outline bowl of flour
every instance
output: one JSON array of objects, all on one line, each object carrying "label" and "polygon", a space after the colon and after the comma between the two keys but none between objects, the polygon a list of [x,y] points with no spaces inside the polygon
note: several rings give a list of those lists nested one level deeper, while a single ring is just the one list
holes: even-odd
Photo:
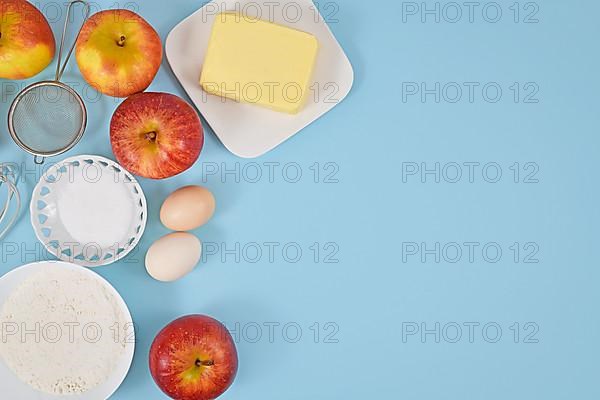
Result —
[{"label": "bowl of flour", "polygon": [[0,278],[0,381],[2,385],[2,398],[30,400],[44,400],[68,398],[90,400],[107,399],[115,392],[125,378],[132,362],[135,344],[135,335],[132,319],[126,304],[116,290],[105,280],[97,274],[85,268],[65,262],[50,261],[31,264],[15,269]]}]

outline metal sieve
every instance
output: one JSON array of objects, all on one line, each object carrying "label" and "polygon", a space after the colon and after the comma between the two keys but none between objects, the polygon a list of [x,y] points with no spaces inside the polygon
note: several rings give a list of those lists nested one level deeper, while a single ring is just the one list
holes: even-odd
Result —
[{"label": "metal sieve", "polygon": [[39,82],[28,86],[19,93],[11,105],[8,116],[8,126],[9,132],[16,144],[29,153],[34,155],[35,164],[42,164],[45,158],[63,153],[69,150],[78,143],[84,133],[87,123],[87,110],[81,97],[74,89],[60,81],[69,60],[74,50],[78,34],[63,63],[63,51],[68,27],[74,5],[80,3],[84,5],[84,23],[89,16],[90,8],[88,3],[83,0],[74,0],[69,3],[59,50],[55,79]]}]

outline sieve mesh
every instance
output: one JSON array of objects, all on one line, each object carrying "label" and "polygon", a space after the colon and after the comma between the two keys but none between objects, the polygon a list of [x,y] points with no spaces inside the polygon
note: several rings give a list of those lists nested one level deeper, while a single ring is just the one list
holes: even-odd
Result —
[{"label": "sieve mesh", "polygon": [[24,90],[15,103],[11,118],[11,132],[17,142],[19,142],[31,152],[42,155],[49,155],[66,151],[75,144],[83,133],[86,123],[86,112],[81,98],[69,87],[58,82],[42,82]]}]

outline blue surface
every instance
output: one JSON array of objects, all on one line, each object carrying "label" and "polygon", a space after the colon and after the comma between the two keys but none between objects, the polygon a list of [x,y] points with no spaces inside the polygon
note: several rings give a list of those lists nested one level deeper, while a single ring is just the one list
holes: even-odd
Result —
[{"label": "blue surface", "polygon": [[[181,176],[159,182],[140,180],[150,204],[148,228],[137,250],[126,261],[97,270],[118,289],[130,307],[139,331],[134,367],[113,399],[164,398],[150,378],[147,366],[148,349],[155,334],[171,320],[189,313],[210,314],[237,331],[240,366],[238,379],[223,399],[508,399],[599,399],[597,380],[599,348],[597,241],[600,223],[597,158],[600,148],[597,94],[600,89],[598,52],[600,2],[594,1],[559,1],[521,2],[517,23],[512,2],[501,2],[502,18],[494,24],[495,10],[481,2],[472,15],[463,7],[461,20],[453,24],[457,10],[440,2],[440,21],[415,9],[415,3],[386,0],[375,3],[345,0],[324,13],[336,13],[331,26],[355,67],[355,89],[341,105],[280,147],[258,160],[241,160],[228,153],[209,129],[200,162]],[[195,232],[210,248],[240,246],[240,251],[209,256],[189,277],[170,285],[153,281],[146,273],[142,261],[149,244],[168,232],[158,221],[158,210],[166,195],[181,185],[196,183],[208,186],[217,195],[218,211],[211,223]],[[84,140],[65,156],[92,153],[114,158],[108,142],[108,122],[119,101],[105,97],[88,103],[91,120]],[[2,272],[47,256],[36,241],[26,213],[2,246]],[[136,6],[164,37],[178,22],[201,6],[196,0],[145,1]],[[5,132],[0,138],[0,159],[33,166],[29,157],[19,150]],[[165,61],[151,89],[184,95]],[[434,88],[440,82],[440,97],[411,95],[416,87]],[[439,163],[439,184],[433,174],[412,174],[415,167],[433,169]],[[3,80],[0,116],[8,111],[7,82]],[[434,329],[439,322],[439,344],[434,334],[408,334],[415,329]],[[241,177],[207,173],[240,167]],[[20,187],[27,194],[36,182],[30,173]],[[80,78],[73,62],[65,78],[72,83]],[[472,102],[464,82],[478,82]],[[279,243],[271,260],[265,242]],[[18,244],[18,254],[8,255],[7,242]],[[478,242],[470,260],[465,242]],[[439,243],[439,260],[422,248],[433,249]],[[454,183],[456,163],[462,167],[462,178]],[[279,163],[271,180],[268,175],[270,162]],[[292,263],[297,246],[303,251],[300,261]],[[463,88],[463,97],[455,103],[457,84]],[[270,339],[268,323],[280,323]],[[492,102],[497,86],[503,93],[498,102]],[[302,338],[293,344],[297,326],[302,329]],[[293,183],[296,167],[303,173],[299,182]],[[478,324],[470,341],[468,323]],[[96,3],[108,9],[115,2],[102,0]],[[253,184],[257,166],[263,178]],[[256,261],[256,242],[264,252]],[[498,167],[503,173],[498,182],[493,183]],[[256,323],[262,327],[262,336],[256,339]],[[499,261],[494,260],[497,247],[503,251]],[[463,336],[455,341],[457,323]],[[469,180],[469,162],[476,172]],[[499,326],[503,335],[493,343]],[[315,260],[314,243],[321,249]],[[516,81],[520,89],[515,102]]]}]

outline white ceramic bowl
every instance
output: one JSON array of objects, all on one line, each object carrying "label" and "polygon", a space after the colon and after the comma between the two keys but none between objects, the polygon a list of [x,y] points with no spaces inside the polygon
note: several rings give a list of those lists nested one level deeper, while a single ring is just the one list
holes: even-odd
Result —
[{"label": "white ceramic bowl", "polygon": [[118,388],[125,378],[130,368],[133,359],[135,347],[135,334],[131,315],[125,302],[113,286],[99,275],[92,271],[73,264],[57,261],[47,261],[25,265],[9,272],[0,278],[0,308],[13,291],[26,279],[30,276],[40,272],[47,268],[59,268],[82,272],[97,280],[114,296],[121,311],[125,317],[127,328],[127,334],[124,338],[125,350],[120,356],[113,372],[104,383],[82,394],[61,396],[48,394],[37,391],[16,377],[0,358],[0,382],[2,383],[1,398],[20,400],[56,400],[60,399],[85,400],[91,400],[108,399]]},{"label": "white ceramic bowl", "polygon": [[37,237],[49,252],[61,260],[88,267],[93,267],[110,264],[124,257],[136,246],[144,232],[147,219],[147,203],[141,187],[132,175],[117,163],[104,157],[89,155],[81,155],[63,160],[54,165],[43,175],[33,191],[30,207],[31,222]]}]

